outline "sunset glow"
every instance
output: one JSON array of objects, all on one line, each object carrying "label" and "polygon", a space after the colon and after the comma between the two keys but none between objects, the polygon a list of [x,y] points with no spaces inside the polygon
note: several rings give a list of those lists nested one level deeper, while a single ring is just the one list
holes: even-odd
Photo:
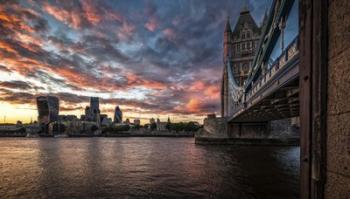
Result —
[{"label": "sunset glow", "polygon": [[[165,120],[169,117],[175,121],[186,121],[190,120],[202,122],[203,117],[210,113],[219,113],[221,76],[222,72],[222,52],[223,28],[228,13],[238,14],[243,2],[209,1],[170,1],[90,1],[33,1],[8,1],[0,6],[0,122],[15,122],[19,120],[26,122],[37,119],[35,96],[49,94],[58,96],[60,100],[60,114],[74,114],[79,117],[84,111],[84,107],[88,104],[90,96],[100,97],[101,111],[112,118],[115,105],[119,105],[123,111],[125,118],[141,118],[142,124],[153,116]],[[252,1],[251,10],[257,21],[261,21],[264,11],[265,2]]]}]

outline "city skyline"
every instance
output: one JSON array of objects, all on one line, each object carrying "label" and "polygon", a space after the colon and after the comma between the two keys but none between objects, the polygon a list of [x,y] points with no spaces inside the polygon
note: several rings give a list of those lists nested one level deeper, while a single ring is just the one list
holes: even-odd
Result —
[{"label": "city skyline", "polygon": [[[35,107],[35,97],[48,94],[54,95],[60,98],[60,113],[65,114],[73,114],[78,116],[84,113],[84,107],[88,105],[90,96],[100,97],[101,103],[101,111],[113,117],[115,106],[119,105],[123,111],[124,118],[141,118],[141,121],[159,117],[164,121],[170,116],[173,121],[201,121],[209,113],[220,113],[220,83],[223,65],[222,60],[223,30],[228,15],[231,20],[231,26],[234,26],[245,1],[196,2],[174,1],[169,2],[159,1],[149,1],[121,2],[103,1],[95,2],[89,1],[59,2],[45,1],[40,4],[33,1],[11,1],[0,6],[1,35],[0,40],[0,90],[1,122],[15,122],[19,120],[26,122],[37,119],[37,111]],[[248,1],[248,7],[259,26],[266,9],[270,6],[270,1],[255,1]]]}]

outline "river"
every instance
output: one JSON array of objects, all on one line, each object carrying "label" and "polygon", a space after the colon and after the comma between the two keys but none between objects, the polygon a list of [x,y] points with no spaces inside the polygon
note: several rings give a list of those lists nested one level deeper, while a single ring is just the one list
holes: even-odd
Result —
[{"label": "river", "polygon": [[208,146],[194,145],[194,138],[32,138],[0,138],[0,198],[142,198],[231,198],[244,199],[253,198],[280,199],[299,198],[299,147],[243,146]]}]

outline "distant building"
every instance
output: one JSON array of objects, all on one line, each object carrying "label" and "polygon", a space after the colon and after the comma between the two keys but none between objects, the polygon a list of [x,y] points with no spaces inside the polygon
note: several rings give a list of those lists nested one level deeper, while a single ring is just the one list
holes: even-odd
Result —
[{"label": "distant building", "polygon": [[92,119],[91,115],[90,108],[91,107],[87,106],[85,108],[85,117],[84,117],[86,121],[91,121]]},{"label": "distant building", "polygon": [[156,126],[157,124],[157,130],[159,131],[163,131],[167,130],[166,125],[167,127],[168,122],[161,122],[159,118],[157,120]]},{"label": "distant building", "polygon": [[104,126],[110,126],[112,123],[112,119],[107,117],[103,117],[101,120],[101,125]]},{"label": "distant building", "polygon": [[38,120],[39,124],[48,124],[48,123],[57,121],[59,117],[58,118],[59,110],[59,100],[57,97],[47,95],[49,96],[40,96],[36,98],[38,113]]},{"label": "distant building", "polygon": [[216,118],[216,114],[214,112],[213,114],[209,114],[208,113],[207,118],[212,119]]},{"label": "distant building", "polygon": [[96,120],[100,118],[98,118],[100,113],[99,104],[99,98],[97,97],[90,97],[90,111],[92,116],[92,120],[94,121],[98,121]]},{"label": "distant building", "polygon": [[134,119],[134,125],[141,125],[140,119]]},{"label": "distant building", "polygon": [[97,97],[91,97],[90,100],[90,106],[87,106],[85,109],[85,117],[83,117],[85,121],[92,121],[97,123],[99,127],[101,120],[100,115],[99,102],[99,98]]},{"label": "distant building", "polygon": [[120,108],[119,107],[118,105],[115,109],[114,116],[114,123],[122,123],[123,119],[122,112]]},{"label": "distant building", "polygon": [[126,124],[130,124],[130,122],[129,118],[127,118],[124,123]]},{"label": "distant building", "polygon": [[59,115],[59,121],[74,121],[78,119],[75,115]]},{"label": "distant building", "polygon": [[150,119],[150,124],[151,124],[155,123],[155,119],[153,118]]}]

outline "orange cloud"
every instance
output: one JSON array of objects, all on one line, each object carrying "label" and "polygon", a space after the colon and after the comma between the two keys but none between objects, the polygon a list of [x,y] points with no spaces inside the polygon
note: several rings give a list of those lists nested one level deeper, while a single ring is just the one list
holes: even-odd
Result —
[{"label": "orange cloud", "polygon": [[80,16],[78,14],[78,13],[66,11],[66,10],[56,7],[47,3],[46,2],[43,6],[43,8],[47,13],[51,15],[59,21],[76,29],[80,28],[82,23]]},{"label": "orange cloud", "polygon": [[1,40],[0,41],[0,49],[2,49],[9,52],[16,53],[17,53],[14,48],[7,43]]},{"label": "orange cloud", "polygon": [[186,107],[188,111],[192,112],[196,112],[200,111],[201,105],[201,104],[200,100],[196,98],[192,98],[192,100],[191,98],[185,106]]},{"label": "orange cloud", "polygon": [[218,86],[217,85],[207,84],[205,82],[201,81],[196,81],[190,86],[189,90],[193,92],[197,92],[202,94],[202,93],[206,95],[205,97],[207,97],[215,99],[219,99],[220,94],[220,90]]},{"label": "orange cloud", "polygon": [[81,1],[84,12],[84,14],[89,22],[94,25],[98,24],[102,19],[102,18],[98,13],[98,12],[95,7],[92,3],[91,1],[85,0],[83,1]]},{"label": "orange cloud", "polygon": [[162,31],[165,36],[167,39],[172,41],[173,40],[176,38],[176,35],[173,29],[169,28],[167,28]]},{"label": "orange cloud", "polygon": [[164,89],[168,86],[165,84],[160,82],[149,80],[147,80],[137,75],[132,73],[128,73],[126,77],[127,79],[128,85],[140,86],[151,89]]}]

